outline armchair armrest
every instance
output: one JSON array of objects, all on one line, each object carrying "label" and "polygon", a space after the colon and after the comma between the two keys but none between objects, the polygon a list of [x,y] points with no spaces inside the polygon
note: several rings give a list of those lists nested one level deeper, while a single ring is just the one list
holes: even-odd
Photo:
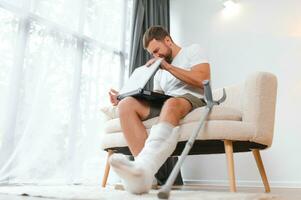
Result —
[{"label": "armchair armrest", "polygon": [[100,108],[100,110],[104,115],[106,120],[110,120],[112,119],[119,118],[119,116],[118,107],[116,106],[109,105],[111,106],[105,106]]},{"label": "armchair armrest", "polygon": [[249,76],[245,83],[243,94],[243,114],[242,118],[243,122],[252,123],[256,131],[256,135],[254,136],[254,140],[263,142],[269,146],[271,145],[273,136],[275,115],[276,98],[277,90],[277,80],[276,76],[270,73],[264,72],[258,72],[250,76]]}]

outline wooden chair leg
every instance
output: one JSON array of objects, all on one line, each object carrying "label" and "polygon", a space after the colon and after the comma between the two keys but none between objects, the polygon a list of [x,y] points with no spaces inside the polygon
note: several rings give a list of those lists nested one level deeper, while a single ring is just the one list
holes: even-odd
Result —
[{"label": "wooden chair leg", "polygon": [[109,175],[110,169],[109,158],[113,153],[113,151],[112,150],[108,150],[106,164],[104,174],[102,181],[102,187],[106,187],[107,180]]},{"label": "wooden chair leg", "polygon": [[227,159],[228,173],[230,184],[230,191],[232,192],[236,192],[236,187],[235,178],[234,167],[233,152],[233,148],[232,141],[226,140],[224,142],[226,157]]},{"label": "wooden chair leg", "polygon": [[253,149],[252,151],[257,164],[257,166],[259,170],[264,186],[265,187],[265,191],[268,193],[270,192],[270,188],[269,184],[265,171],[263,163],[261,157],[260,153],[258,149]]}]

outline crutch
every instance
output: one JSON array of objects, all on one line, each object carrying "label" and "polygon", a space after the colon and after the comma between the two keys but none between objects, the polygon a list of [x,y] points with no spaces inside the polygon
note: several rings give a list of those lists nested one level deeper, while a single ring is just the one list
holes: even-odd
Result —
[{"label": "crutch", "polygon": [[218,101],[214,101],[212,95],[212,93],[209,80],[204,80],[206,81],[203,81],[205,97],[206,104],[205,110],[201,117],[199,121],[199,125],[194,131],[187,142],[183,151],[178,161],[172,171],[167,181],[159,191],[157,195],[159,199],[168,199],[169,197],[170,191],[173,184],[182,165],[190,150],[193,145],[194,142],[208,115],[214,105],[218,105],[223,102],[226,98],[226,93],[224,88],[223,91],[223,95]]}]

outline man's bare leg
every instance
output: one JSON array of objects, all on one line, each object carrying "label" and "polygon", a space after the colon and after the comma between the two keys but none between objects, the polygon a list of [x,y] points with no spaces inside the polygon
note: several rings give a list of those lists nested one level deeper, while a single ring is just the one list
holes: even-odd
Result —
[{"label": "man's bare leg", "polygon": [[141,151],[144,145],[145,141],[147,137],[147,133],[145,127],[142,122],[142,120],[146,118],[149,115],[150,109],[149,105],[146,102],[140,101],[132,97],[128,97],[119,102],[118,106],[121,126],[123,132],[128,145],[131,152],[133,156],[137,156],[140,151]]},{"label": "man's bare leg", "polygon": [[184,117],[191,109],[191,105],[186,99],[180,98],[171,98],[165,102],[160,115],[160,122],[152,127],[150,134],[146,142],[144,147],[136,158],[134,162],[128,160],[122,155],[118,154],[112,155],[110,161],[112,166],[115,171],[125,182],[125,188],[129,191],[133,193],[141,193],[148,192],[151,187],[152,179],[154,175],[160,167],[175,149],[179,135],[177,128],[174,127],[178,124],[180,119]]}]

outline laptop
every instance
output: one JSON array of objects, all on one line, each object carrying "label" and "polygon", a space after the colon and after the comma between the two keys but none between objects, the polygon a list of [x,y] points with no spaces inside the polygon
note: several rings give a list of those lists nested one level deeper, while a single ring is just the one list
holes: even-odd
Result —
[{"label": "laptop", "polygon": [[118,101],[126,97],[131,96],[136,98],[154,102],[155,103],[164,103],[164,101],[171,97],[171,96],[156,92],[144,89],[149,80],[153,77],[159,68],[162,60],[162,58],[156,60],[153,64],[147,67],[146,65],[141,66],[135,69],[131,76],[130,77],[120,91],[118,96],[117,97]]}]

